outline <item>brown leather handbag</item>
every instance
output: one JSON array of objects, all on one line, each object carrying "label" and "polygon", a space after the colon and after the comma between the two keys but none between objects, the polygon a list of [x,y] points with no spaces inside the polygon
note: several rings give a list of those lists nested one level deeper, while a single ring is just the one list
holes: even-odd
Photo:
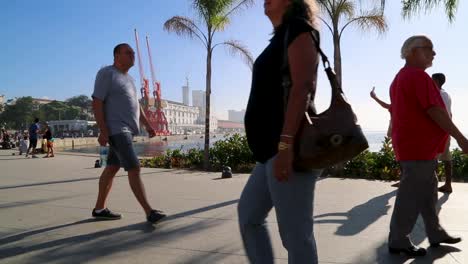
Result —
[{"label": "brown leather handbag", "polygon": [[[321,56],[325,71],[330,82],[332,91],[331,102],[330,107],[324,112],[317,114],[313,103],[313,96],[307,96],[310,98],[299,129],[295,137],[294,148],[295,152],[294,169],[300,171],[325,168],[350,160],[368,148],[368,143],[360,127],[357,122],[357,118],[350,105],[347,101],[327,58],[320,48],[318,33],[316,30],[311,35]],[[285,36],[284,44],[283,76],[283,84],[285,99],[285,105],[287,106],[289,91],[292,85],[289,70],[284,70],[288,68],[287,48],[288,30]]]}]

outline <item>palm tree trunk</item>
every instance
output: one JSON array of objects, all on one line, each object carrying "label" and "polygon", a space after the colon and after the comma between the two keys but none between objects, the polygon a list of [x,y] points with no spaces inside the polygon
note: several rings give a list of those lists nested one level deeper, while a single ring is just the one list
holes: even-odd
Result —
[{"label": "palm tree trunk", "polygon": [[337,81],[340,86],[341,86],[342,82],[342,74],[341,55],[340,42],[340,38],[336,30],[334,34],[333,34],[334,54],[334,69],[337,77]]},{"label": "palm tree trunk", "polygon": [[208,171],[210,169],[209,154],[210,131],[210,105],[211,83],[211,58],[212,56],[211,43],[209,43],[207,51],[206,78],[206,102],[205,109],[206,107],[205,118],[205,125],[204,158],[204,169]]},{"label": "palm tree trunk", "polygon": [[[334,52],[334,68],[336,75],[338,84],[341,88],[342,82],[342,70],[341,57],[340,40],[340,36],[338,32],[338,28],[336,27],[335,27],[333,36]],[[331,168],[332,174],[337,175],[343,175],[344,170],[345,162],[337,164]],[[338,22],[336,22],[337,26]]]}]

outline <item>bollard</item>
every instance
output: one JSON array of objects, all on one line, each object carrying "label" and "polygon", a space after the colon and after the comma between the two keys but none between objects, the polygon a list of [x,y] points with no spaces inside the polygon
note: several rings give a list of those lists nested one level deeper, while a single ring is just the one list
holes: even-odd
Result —
[{"label": "bollard", "polygon": [[172,169],[172,161],[171,157],[167,157],[165,161],[165,168],[168,169]]},{"label": "bollard", "polygon": [[221,178],[232,178],[232,171],[230,167],[228,166],[224,166],[222,171],[222,175]]},{"label": "bollard", "polygon": [[72,150],[74,150],[74,140],[72,140]]}]

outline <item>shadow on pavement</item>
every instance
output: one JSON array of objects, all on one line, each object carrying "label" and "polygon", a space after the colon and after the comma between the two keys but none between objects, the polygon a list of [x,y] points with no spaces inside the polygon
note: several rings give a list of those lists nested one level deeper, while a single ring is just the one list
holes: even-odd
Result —
[{"label": "shadow on pavement", "polygon": [[[389,200],[397,194],[397,190],[376,197],[371,199],[365,203],[355,206],[349,212],[333,213],[329,213],[315,216],[314,224],[330,223],[335,224],[342,224],[337,229],[335,234],[343,236],[352,236],[361,232],[381,217],[388,214],[390,207]],[[345,220],[340,218],[345,217]],[[330,219],[329,217],[334,217]]]},{"label": "shadow on pavement", "polygon": [[[230,247],[225,246],[223,247],[218,247],[210,251],[197,251],[192,253],[191,256],[182,260],[181,263],[223,263],[223,259],[234,256],[238,258],[244,258],[239,262],[243,263],[247,261],[247,257],[244,255],[233,254],[234,249]],[[227,263],[237,263],[232,260]]]},{"label": "shadow on pavement", "polygon": [[[358,260],[352,261],[352,263],[356,263],[369,264],[373,263],[384,264],[404,264],[402,263],[425,264],[434,263],[436,260],[441,259],[453,252],[458,252],[462,251],[458,248],[453,246],[443,245],[437,248],[433,248],[429,247],[427,250],[427,255],[423,257],[413,258],[408,257],[403,254],[399,255],[393,255],[388,252],[388,245],[386,241],[378,247],[374,256],[371,254],[364,256],[364,255]],[[410,236],[411,236],[412,242],[416,245],[420,245],[426,238],[424,227],[421,217],[419,217],[418,222],[415,226]],[[438,213],[443,204],[448,201],[449,195],[445,194],[439,198],[437,205]]]},{"label": "shadow on pavement", "polygon": [[207,211],[212,210],[223,207],[238,203],[239,199],[235,199],[235,200],[228,201],[212,205],[195,209],[168,216],[165,220],[165,221],[175,219],[192,215]]},{"label": "shadow on pavement", "polygon": [[[196,209],[169,216],[156,226],[151,225],[146,222],[139,223],[126,226],[108,229],[86,234],[65,237],[58,232],[54,234],[49,232],[73,226],[84,224],[89,224],[97,220],[91,219],[87,219],[71,223],[29,231],[0,239],[0,260],[4,260],[26,254],[30,255],[22,259],[30,257],[36,263],[63,263],[67,262],[80,263],[86,262],[91,260],[95,261],[101,258],[105,260],[107,256],[117,253],[125,252],[130,250],[152,246],[153,247],[164,247],[164,244],[176,240],[181,240],[196,233],[201,233],[222,223],[222,221],[215,219],[199,219],[195,222],[183,225],[176,222],[168,222],[171,220],[230,205],[235,203],[239,200],[233,200]],[[228,254],[219,253],[209,257],[209,258],[220,259]],[[199,257],[194,255],[194,259]],[[148,264],[152,261],[148,259]]]},{"label": "shadow on pavement", "polygon": [[[0,190],[10,189],[21,188],[39,186],[48,185],[59,184],[77,182],[86,181],[99,180],[100,177],[88,177],[88,178],[68,179],[69,180],[52,181],[35,183],[18,185],[2,186],[0,186]],[[151,174],[155,174],[162,173],[165,171],[157,171],[159,172],[154,172],[140,173],[140,175]],[[114,177],[118,178],[123,177],[127,177],[127,175],[117,175]]]},{"label": "shadow on pavement", "polygon": [[[23,206],[34,205],[45,203],[53,201],[61,200],[78,197],[82,195],[71,195],[69,196],[63,196],[45,199],[40,199],[25,201],[12,202],[10,203],[0,204],[0,210],[19,207]],[[1,241],[0,244],[1,246]]]},{"label": "shadow on pavement", "polygon": [[447,255],[454,252],[460,252],[461,250],[455,247],[442,245],[438,248],[427,248],[427,255],[423,257],[411,258],[408,257],[403,254],[399,255],[393,255],[388,252],[388,247],[387,243],[383,243],[377,250],[377,258],[372,260],[360,260],[352,263],[360,263],[365,264],[369,263],[388,264],[401,264],[405,263],[420,264],[430,264],[435,262],[436,260],[444,258]]}]

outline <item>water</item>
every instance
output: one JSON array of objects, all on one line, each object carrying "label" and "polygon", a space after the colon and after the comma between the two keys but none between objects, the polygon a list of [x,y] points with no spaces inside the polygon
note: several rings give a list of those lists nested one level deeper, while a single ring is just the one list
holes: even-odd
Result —
[{"label": "water", "polygon": [[[134,142],[134,149],[137,155],[145,157],[151,157],[160,155],[164,153],[168,150],[181,149],[182,151],[186,151],[194,148],[198,149],[202,149],[204,145],[204,140],[205,139],[201,138],[196,140],[183,140],[173,141],[147,142]],[[100,150],[100,146],[84,146],[82,147],[75,147],[75,149],[64,149],[64,151],[71,152],[86,153],[95,154],[99,154]],[[210,138],[210,145],[219,140],[223,139],[222,135],[215,138]]]},{"label": "water", "polygon": [[[204,145],[204,139],[200,139],[198,140],[192,140],[190,141],[186,140],[174,141],[166,142],[168,141],[154,142],[149,143],[147,142],[140,142],[134,143],[134,148],[138,156],[151,157],[160,155],[164,153],[169,149],[171,150],[178,149],[185,151],[193,148],[202,149]],[[382,143],[386,135],[386,131],[363,131],[368,141],[369,145],[369,151],[375,152],[379,151],[382,146]],[[84,153],[88,153],[99,154],[99,146],[87,146],[85,147],[79,147],[72,150],[67,148],[65,151]],[[222,135],[217,137],[210,139],[210,145],[219,140],[223,139]],[[453,149],[458,147],[456,141],[452,140],[450,148]]]}]

